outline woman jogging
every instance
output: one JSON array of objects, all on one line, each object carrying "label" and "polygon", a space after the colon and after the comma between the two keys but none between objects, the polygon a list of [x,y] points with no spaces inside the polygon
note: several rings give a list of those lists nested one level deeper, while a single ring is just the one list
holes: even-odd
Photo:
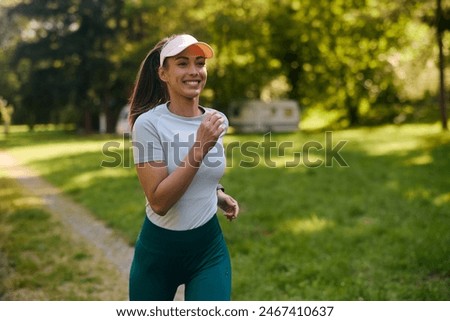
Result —
[{"label": "woman jogging", "polygon": [[207,81],[206,59],[213,58],[213,50],[208,44],[198,41],[192,36],[183,34],[170,37],[159,42],[148,54],[141,65],[130,101],[129,119],[132,130],[134,160],[139,180],[147,200],[145,219],[137,241],[130,273],[129,295],[131,300],[173,300],[178,285],[185,284],[185,300],[231,300],[231,267],[228,250],[216,214],[218,205],[230,221],[238,217],[239,205],[233,198],[225,193],[219,182],[225,170],[225,158],[222,140],[229,124],[225,115],[212,109],[200,106],[199,97]]}]

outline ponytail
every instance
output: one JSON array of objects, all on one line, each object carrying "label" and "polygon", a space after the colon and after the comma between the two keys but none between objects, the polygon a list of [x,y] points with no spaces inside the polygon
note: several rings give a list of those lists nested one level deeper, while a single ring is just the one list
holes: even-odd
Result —
[{"label": "ponytail", "polygon": [[168,92],[165,83],[160,80],[158,73],[158,69],[160,65],[160,53],[163,46],[171,38],[165,38],[155,45],[155,47],[149,52],[144,60],[141,64],[133,91],[129,101],[129,114],[128,119],[130,128],[133,128],[135,122],[139,115],[144,113],[162,103],[169,100]]}]

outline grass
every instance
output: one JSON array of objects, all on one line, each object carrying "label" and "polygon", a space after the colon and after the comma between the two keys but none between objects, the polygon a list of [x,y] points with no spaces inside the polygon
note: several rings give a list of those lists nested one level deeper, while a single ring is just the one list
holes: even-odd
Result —
[{"label": "grass", "polygon": [[[233,270],[233,300],[450,300],[450,182],[447,175],[450,162],[450,134],[441,132],[438,124],[412,124],[399,126],[392,125],[336,131],[328,135],[321,132],[301,132],[290,134],[273,134],[269,137],[279,146],[285,142],[284,151],[273,149],[270,155],[261,145],[268,135],[228,135],[225,142],[230,146],[240,144],[241,148],[228,148],[228,168],[222,182],[229,193],[240,201],[241,217],[234,223],[221,220],[232,258]],[[130,160],[127,142],[113,136],[79,136],[73,133],[53,131],[38,131],[32,134],[17,132],[0,141],[0,145],[28,165],[36,169],[47,179],[121,233],[130,243],[134,242],[144,215],[144,199]],[[303,157],[297,166],[293,166],[295,154],[309,148],[308,158]],[[348,166],[339,166],[338,157],[329,157],[334,147]],[[339,141],[346,144],[338,151]],[[118,166],[119,154],[122,163]]]},{"label": "grass", "polygon": [[67,232],[61,224],[51,214],[44,210],[40,199],[23,193],[15,181],[7,178],[0,171],[0,189],[1,193],[0,214],[0,300],[123,300],[127,298],[126,285],[121,282],[118,272],[109,267],[105,260],[98,259],[93,249]]}]

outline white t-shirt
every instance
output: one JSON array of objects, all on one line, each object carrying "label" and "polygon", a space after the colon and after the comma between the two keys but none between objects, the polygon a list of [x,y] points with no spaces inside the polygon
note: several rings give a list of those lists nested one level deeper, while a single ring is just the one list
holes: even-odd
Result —
[{"label": "white t-shirt", "polygon": [[[175,170],[188,153],[195,141],[197,130],[205,114],[215,110],[201,107],[204,111],[203,115],[195,117],[184,117],[171,113],[166,104],[162,104],[140,115],[136,120],[132,130],[134,163],[138,164],[153,161],[164,161],[167,166],[169,175]],[[184,194],[163,217],[153,211],[147,199],[146,208],[146,214],[151,222],[161,227],[172,230],[188,230],[201,226],[207,222],[217,213],[217,196],[216,187],[225,170],[226,160],[221,136],[217,143],[204,158],[202,163],[192,182]],[[225,115],[219,112],[224,119],[225,133],[228,127],[228,121]]]}]

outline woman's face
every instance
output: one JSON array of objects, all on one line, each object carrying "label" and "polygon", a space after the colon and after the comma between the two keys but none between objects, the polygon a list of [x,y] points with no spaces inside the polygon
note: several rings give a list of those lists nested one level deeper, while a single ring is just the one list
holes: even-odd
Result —
[{"label": "woman's face", "polygon": [[180,96],[185,98],[192,99],[198,97],[205,86],[207,78],[206,59],[203,52],[199,47],[192,45],[177,55],[173,57],[166,58],[166,67],[162,67],[159,71],[160,77],[167,85],[171,99],[174,99],[174,95]]}]

